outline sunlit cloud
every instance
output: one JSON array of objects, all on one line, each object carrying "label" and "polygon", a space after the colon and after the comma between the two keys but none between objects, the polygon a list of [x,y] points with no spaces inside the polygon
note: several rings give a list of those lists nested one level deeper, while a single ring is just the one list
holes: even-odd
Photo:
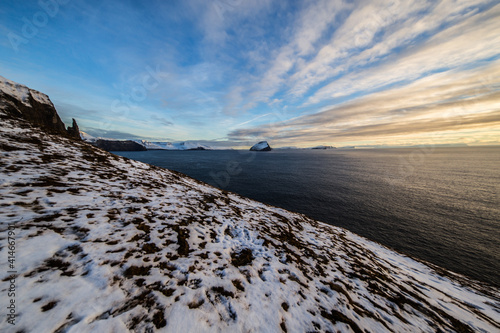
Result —
[{"label": "sunlit cloud", "polygon": [[[456,136],[470,129],[487,129],[493,136],[498,134],[500,130],[500,61],[495,62],[479,69],[434,74],[400,88],[394,88],[380,92],[310,115],[300,117],[282,122],[270,124],[264,127],[235,130],[228,135],[232,139],[250,140],[261,137],[283,144],[288,143],[305,146],[318,143],[345,144],[365,141],[382,142],[386,144],[396,144],[400,136],[411,137],[416,141],[427,143]],[[500,143],[497,136],[495,142]]]}]

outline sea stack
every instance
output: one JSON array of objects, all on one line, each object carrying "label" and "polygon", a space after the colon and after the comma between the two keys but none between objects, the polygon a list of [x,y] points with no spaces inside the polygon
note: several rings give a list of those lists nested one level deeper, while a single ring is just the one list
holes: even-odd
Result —
[{"label": "sea stack", "polygon": [[268,143],[267,141],[261,141],[251,147],[250,150],[251,151],[271,151],[272,149]]},{"label": "sea stack", "polygon": [[77,123],[75,119],[73,117],[72,122],[72,126],[68,126],[67,129],[68,135],[73,138],[79,140],[81,140],[80,131]]}]

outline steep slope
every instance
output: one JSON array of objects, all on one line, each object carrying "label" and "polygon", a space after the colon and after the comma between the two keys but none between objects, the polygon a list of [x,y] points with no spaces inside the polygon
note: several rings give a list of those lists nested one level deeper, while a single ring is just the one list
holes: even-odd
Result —
[{"label": "steep slope", "polygon": [[[308,331],[377,332],[446,332],[499,331],[499,290],[492,288],[482,288],[474,282],[440,269],[432,268],[344,230],[311,220],[304,216],[266,205],[209,186],[177,173],[113,155],[83,142],[41,132],[22,119],[9,117],[0,106],[0,222],[1,292],[3,310],[9,303],[8,290],[14,286],[16,310],[15,327],[3,319],[0,323],[0,331],[59,332],[163,331],[168,332],[304,332]],[[8,267],[8,231],[12,231],[15,247],[13,266]]]}]

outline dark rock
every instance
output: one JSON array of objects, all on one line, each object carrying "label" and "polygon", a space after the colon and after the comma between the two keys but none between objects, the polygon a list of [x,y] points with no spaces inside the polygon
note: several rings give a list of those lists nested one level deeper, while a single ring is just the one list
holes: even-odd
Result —
[{"label": "dark rock", "polygon": [[238,252],[235,252],[237,251],[231,253],[231,260],[232,264],[236,267],[251,265],[253,260],[254,260],[254,256],[252,250],[248,248],[245,248]]},{"label": "dark rock", "polygon": [[99,139],[93,144],[96,146],[107,151],[146,151],[147,149],[142,145],[136,142],[129,140],[124,141],[116,140],[107,140]]},{"label": "dark rock", "polygon": [[73,117],[72,122],[72,126],[68,126],[67,129],[68,135],[73,138],[81,140],[80,132],[79,128],[75,119]]},{"label": "dark rock", "polygon": [[336,149],[335,147],[331,146],[325,146],[321,145],[321,146],[312,147],[311,149],[322,150],[332,149]]},{"label": "dark rock", "polygon": [[0,90],[0,102],[3,107],[3,110],[10,116],[23,119],[36,126],[41,128],[50,133],[67,135],[66,127],[60,118],[52,103],[48,104],[42,103],[33,98],[30,89],[29,92],[28,101],[30,105],[25,104],[20,100]]}]

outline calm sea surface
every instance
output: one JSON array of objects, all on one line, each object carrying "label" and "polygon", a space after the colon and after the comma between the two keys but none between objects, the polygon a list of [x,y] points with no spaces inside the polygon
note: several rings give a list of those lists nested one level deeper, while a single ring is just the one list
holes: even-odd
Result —
[{"label": "calm sea surface", "polygon": [[483,147],[479,148],[433,148],[361,150],[274,150],[270,152],[230,151],[171,151],[115,152],[122,156],[178,171],[210,184],[262,202],[305,214],[315,219],[347,229],[399,251],[500,287],[500,147]]}]

